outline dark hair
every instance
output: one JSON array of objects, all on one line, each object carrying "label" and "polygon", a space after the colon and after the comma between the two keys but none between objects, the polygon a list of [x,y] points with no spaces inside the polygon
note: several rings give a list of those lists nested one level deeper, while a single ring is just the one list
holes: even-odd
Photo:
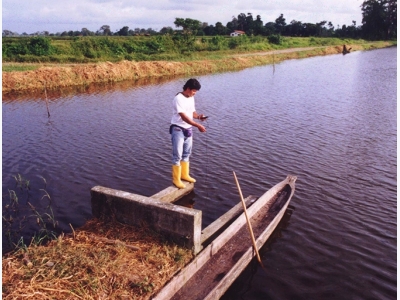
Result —
[{"label": "dark hair", "polygon": [[188,80],[183,87],[183,90],[186,90],[188,88],[192,90],[200,90],[201,86],[198,80],[197,80],[193,78],[192,78]]}]

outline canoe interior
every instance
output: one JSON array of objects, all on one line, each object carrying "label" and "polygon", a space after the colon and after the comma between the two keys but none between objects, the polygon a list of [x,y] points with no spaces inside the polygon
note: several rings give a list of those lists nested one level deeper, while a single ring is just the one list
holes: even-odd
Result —
[{"label": "canoe interior", "polygon": [[[202,231],[202,240],[201,244],[204,249],[216,238],[236,220],[243,212],[243,207],[240,201],[238,204],[222,216],[207,227]],[[244,199],[247,209],[259,198],[254,196],[250,196]],[[217,223],[216,226],[214,226],[214,223]]]},{"label": "canoe interior", "polygon": [[[246,223],[234,235],[224,246],[203,265],[171,299],[205,299],[208,294],[231,269],[237,262],[252,244]],[[292,187],[287,183],[282,189],[275,194],[274,198],[265,205],[251,218],[251,222],[255,238],[261,235],[266,228],[274,219],[291,198],[292,192]]]}]

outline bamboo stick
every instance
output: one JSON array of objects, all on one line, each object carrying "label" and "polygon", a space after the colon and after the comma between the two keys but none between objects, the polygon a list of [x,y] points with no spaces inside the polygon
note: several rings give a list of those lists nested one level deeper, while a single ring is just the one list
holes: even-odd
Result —
[{"label": "bamboo stick", "polygon": [[257,248],[256,243],[253,232],[251,224],[249,219],[247,213],[246,205],[242,194],[238,180],[234,171],[233,172],[233,173],[236,183],[239,193],[243,207],[245,216],[246,218],[249,231],[252,240],[253,246],[253,247],[256,253],[257,259],[261,266],[264,268]]}]

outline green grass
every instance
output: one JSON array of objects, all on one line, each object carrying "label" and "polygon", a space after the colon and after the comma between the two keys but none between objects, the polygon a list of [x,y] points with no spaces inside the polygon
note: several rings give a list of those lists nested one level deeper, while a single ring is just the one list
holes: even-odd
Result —
[{"label": "green grass", "polygon": [[56,64],[109,62],[118,62],[123,60],[136,61],[188,61],[205,59],[214,60],[241,53],[250,53],[293,48],[316,47],[363,44],[371,43],[361,39],[346,39],[331,37],[290,37],[278,36],[275,41],[264,36],[243,36],[237,37],[219,36],[209,37],[175,36],[165,36],[137,37],[89,37],[55,38],[41,37],[31,38],[3,38],[2,50],[3,54],[3,63],[2,72],[9,72],[34,70],[43,65]]},{"label": "green grass", "polygon": [[2,71],[5,72],[18,72],[35,70],[39,68],[41,66],[37,65],[22,64],[14,63],[8,63],[2,65]]}]

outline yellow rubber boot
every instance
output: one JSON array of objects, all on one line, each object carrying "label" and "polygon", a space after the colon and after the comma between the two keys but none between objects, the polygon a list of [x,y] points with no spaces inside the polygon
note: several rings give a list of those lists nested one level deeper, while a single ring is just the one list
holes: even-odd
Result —
[{"label": "yellow rubber boot", "polygon": [[185,188],[185,185],[182,183],[181,178],[181,166],[175,165],[173,165],[172,168],[172,172],[173,184],[177,187],[181,189]]},{"label": "yellow rubber boot", "polygon": [[185,180],[189,182],[194,183],[197,181],[189,175],[189,162],[187,162],[181,161],[181,165],[182,169],[181,174],[181,179]]}]

